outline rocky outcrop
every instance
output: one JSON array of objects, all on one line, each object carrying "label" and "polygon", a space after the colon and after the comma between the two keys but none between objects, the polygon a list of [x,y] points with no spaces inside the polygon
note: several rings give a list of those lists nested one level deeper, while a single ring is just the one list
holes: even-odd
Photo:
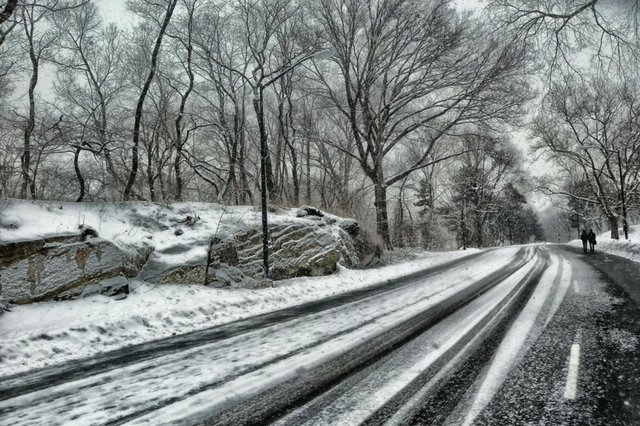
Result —
[{"label": "rocky outcrop", "polygon": [[122,274],[129,279],[137,276],[137,275],[147,262],[151,253],[153,252],[153,247],[146,245],[134,247],[129,247],[124,254]]},{"label": "rocky outcrop", "polygon": [[338,226],[349,235],[359,259],[358,265],[353,265],[356,267],[363,268],[375,266],[380,263],[383,252],[383,248],[382,241],[378,238],[376,238],[370,234],[365,230],[361,229],[357,221],[353,219],[342,219]]},{"label": "rocky outcrop", "polygon": [[275,224],[270,229],[271,237],[272,263],[270,277],[275,280],[304,276],[319,276],[333,273],[341,256],[338,246],[342,241],[337,240],[330,232],[320,232],[320,226],[327,226],[319,222],[312,224],[291,223]]},{"label": "rocky outcrop", "polygon": [[354,219],[346,218],[342,218],[325,214],[314,207],[306,206],[302,206],[296,213],[296,217],[301,217],[308,220],[319,221],[319,220],[331,225],[336,225],[341,231],[338,236],[344,243],[337,247],[341,252],[343,265],[349,268],[363,268],[372,267],[380,264],[383,251],[383,244],[380,238],[370,233],[365,229],[361,228],[358,222]]},{"label": "rocky outcrop", "polygon": [[[318,276],[332,274],[336,269],[338,262],[342,261],[345,266],[353,267],[359,263],[358,257],[348,235],[337,227],[330,228],[323,220],[317,221],[301,220],[297,221],[277,222],[269,224],[270,278],[276,280],[304,276]],[[234,237],[239,260],[238,268],[248,275],[255,278],[261,277],[263,272],[262,233],[260,229],[252,229],[242,234]]]},{"label": "rocky outcrop", "polygon": [[236,288],[240,287],[245,288],[254,288],[260,286],[257,280],[247,276],[240,268],[240,260],[237,247],[236,238],[231,234],[224,231],[210,239],[209,251],[207,269],[207,280],[205,284],[213,287],[222,288],[227,287]]},{"label": "rocky outcrop", "polygon": [[203,284],[207,279],[207,268],[204,259],[201,263],[173,266],[153,277],[147,278],[145,281],[157,284],[179,283],[190,284]]},{"label": "rocky outcrop", "polygon": [[118,276],[101,281],[96,284],[91,284],[84,287],[79,297],[85,297],[100,294],[118,299],[125,298],[128,293],[129,295],[129,289],[128,280],[123,276]]},{"label": "rocky outcrop", "polygon": [[[20,304],[51,300],[60,300],[99,294],[121,298],[129,292],[128,280],[133,278],[156,284],[178,283],[207,285],[222,288],[259,288],[263,273],[262,230],[259,226],[236,225],[221,226],[213,237],[204,235],[188,242],[172,244],[154,252],[153,247],[144,242],[139,246],[116,246],[112,242],[95,237],[97,233],[90,228],[80,229],[80,234],[0,244],[0,299],[4,303],[0,308],[0,314],[8,303]],[[320,276],[334,273],[339,263],[350,269],[375,265],[382,253],[382,245],[378,243],[352,219],[344,219],[324,213],[313,207],[303,206],[295,214],[299,217],[269,221],[270,278],[277,280],[303,276]],[[184,221],[180,224],[191,225]]]},{"label": "rocky outcrop", "polygon": [[[146,261],[135,276],[138,281],[144,281],[156,284],[181,283],[188,284],[204,284],[207,278],[207,270],[206,249],[207,239],[203,239],[193,244],[175,244],[149,254]],[[194,256],[190,253],[194,248],[199,246],[203,247],[201,256]],[[190,260],[186,262],[182,261],[176,262],[176,258],[180,258],[181,254]]]},{"label": "rocky outcrop", "polygon": [[121,274],[124,255],[114,244],[106,240],[94,239],[83,241],[80,235],[71,235],[37,240],[0,244],[0,296],[12,304],[22,304],[48,300],[60,300],[74,298],[82,294],[84,288]]}]

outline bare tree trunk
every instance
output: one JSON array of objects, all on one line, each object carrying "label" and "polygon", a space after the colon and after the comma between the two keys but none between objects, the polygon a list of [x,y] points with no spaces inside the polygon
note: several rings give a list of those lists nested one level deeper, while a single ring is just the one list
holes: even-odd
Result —
[{"label": "bare tree trunk", "polygon": [[164,20],[158,35],[151,58],[151,68],[148,75],[142,90],[136,108],[133,135],[132,158],[132,167],[128,181],[123,194],[123,200],[129,200],[133,185],[134,185],[138,169],[138,153],[140,133],[140,129],[142,120],[144,103],[152,81],[156,72],[157,60],[162,40],[176,6],[178,0],[171,0],[170,4],[168,5]]},{"label": "bare tree trunk", "polygon": [[186,69],[189,80],[187,91],[181,97],[181,101],[178,116],[175,121],[176,143],[176,155],[174,164],[174,168],[176,177],[176,192],[175,197],[176,201],[182,201],[183,181],[181,166],[181,162],[183,153],[183,144],[184,146],[182,123],[187,101],[194,88],[195,77],[192,66],[193,42],[192,44],[194,10],[190,7],[189,14],[189,21],[187,31],[187,44],[186,42],[187,56]]},{"label": "bare tree trunk", "polygon": [[79,196],[76,200],[76,202],[82,202],[84,198],[85,194],[85,181],[82,175],[79,165],[79,157],[81,150],[82,152],[81,146],[78,146],[75,151],[74,156],[74,167],[75,171],[79,184],[80,188],[80,192]]},{"label": "bare tree trunk", "polygon": [[307,139],[306,148],[306,174],[307,178],[306,185],[306,204],[312,204],[311,197],[311,160],[310,149],[311,143],[310,139]]},{"label": "bare tree trunk", "polygon": [[607,218],[609,222],[610,230],[611,234],[611,238],[614,239],[619,240],[618,217],[614,215],[608,215]]},{"label": "bare tree trunk", "polygon": [[269,203],[275,203],[278,197],[277,191],[277,187],[273,170],[273,164],[272,166],[271,155],[269,154],[268,143],[267,148],[265,156],[266,172],[266,180],[267,190],[269,198]]},{"label": "bare tree trunk", "polygon": [[[176,179],[176,186],[175,201],[182,201],[183,183],[182,173],[181,169],[182,149],[182,144],[179,142],[176,146],[176,155],[174,163],[174,168]],[[178,137],[176,138],[178,142],[179,141]]]},{"label": "bare tree trunk", "polygon": [[155,182],[153,166],[153,147],[154,141],[152,141],[147,152],[147,178],[150,195],[150,200],[156,203],[157,199],[155,187]]},{"label": "bare tree trunk", "polygon": [[376,182],[374,182],[374,203],[376,210],[376,218],[377,232],[383,240],[385,247],[390,250],[392,249],[389,230],[387,206],[387,188],[384,186],[382,176],[379,176]]},{"label": "bare tree trunk", "polygon": [[23,153],[21,157],[22,175],[22,184],[20,198],[24,199],[27,198],[27,189],[30,188],[31,197],[35,200],[35,188],[33,184],[33,180],[30,175],[31,157],[31,139],[35,126],[35,116],[36,112],[35,97],[35,90],[38,82],[39,72],[39,57],[36,53],[34,45],[34,25],[32,21],[23,16],[25,32],[29,45],[29,56],[32,67],[32,73],[28,89],[29,107],[28,117],[25,124]]}]

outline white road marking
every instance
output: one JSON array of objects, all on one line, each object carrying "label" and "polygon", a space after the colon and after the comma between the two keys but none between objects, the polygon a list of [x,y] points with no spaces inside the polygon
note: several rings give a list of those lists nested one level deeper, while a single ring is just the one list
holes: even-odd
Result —
[{"label": "white road marking", "polygon": [[578,377],[579,366],[580,348],[580,344],[574,343],[571,348],[570,356],[569,369],[568,371],[564,397],[568,399],[572,400],[576,398],[577,385]]},{"label": "white road marking", "polygon": [[580,291],[579,285],[577,280],[574,280],[574,289],[575,293],[579,293]]}]

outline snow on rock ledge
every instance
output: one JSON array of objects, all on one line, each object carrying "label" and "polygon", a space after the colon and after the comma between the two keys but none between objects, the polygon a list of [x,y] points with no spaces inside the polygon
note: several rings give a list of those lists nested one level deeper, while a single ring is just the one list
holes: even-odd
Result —
[{"label": "snow on rock ledge", "polygon": [[[224,288],[245,288],[258,287],[263,274],[261,211],[253,206],[225,206],[203,203],[179,203],[164,205],[140,202],[128,203],[87,203],[31,202],[10,199],[0,212],[0,256],[0,298],[14,304],[81,297],[98,293],[124,297],[128,291],[128,280],[143,281],[159,284],[196,284]],[[300,210],[278,208],[276,214],[269,214],[270,277],[277,280],[295,277],[328,275],[335,271],[339,262],[347,268],[359,268],[375,265],[381,254],[381,245],[373,240],[353,219],[345,219],[325,213],[300,215]],[[99,237],[84,241],[78,230],[90,227]],[[317,209],[303,205],[305,213]]]}]

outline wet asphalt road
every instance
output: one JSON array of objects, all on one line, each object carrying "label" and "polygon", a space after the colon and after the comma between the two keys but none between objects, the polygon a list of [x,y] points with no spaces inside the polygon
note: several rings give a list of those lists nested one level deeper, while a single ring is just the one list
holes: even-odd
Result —
[{"label": "wet asphalt road", "polygon": [[[539,253],[549,264],[549,256],[555,256],[563,262],[539,316],[551,309],[553,292],[558,291],[559,306],[550,315],[546,324],[541,324],[539,318],[512,365],[504,369],[504,380],[485,406],[473,417],[468,416],[491,367],[496,362],[500,346],[526,304],[536,297],[535,289],[540,285],[540,273],[532,277],[496,318],[483,329],[478,329],[472,341],[467,340],[436,365],[437,369],[429,369],[359,424],[374,425],[567,425],[640,425],[640,265],[622,258],[602,253],[588,254],[560,245],[546,245]],[[276,412],[271,416],[246,424],[353,424],[345,413],[326,414],[333,400],[341,398],[365,376],[376,374],[375,368],[391,368],[380,361],[341,376],[315,393]],[[576,363],[573,394],[569,390],[569,371],[571,363]],[[559,291],[561,270],[570,280],[564,294]],[[421,338],[414,336],[401,343],[407,345]],[[572,360],[572,349],[577,346],[579,350],[576,360]],[[213,418],[207,424],[226,424]]]},{"label": "wet asphalt road", "polygon": [[[515,424],[625,425],[640,425],[640,264],[604,253],[587,253],[558,246],[550,249],[572,262],[572,284],[555,316],[505,384],[505,388],[477,420],[478,425]],[[580,364],[576,400],[562,398],[567,375],[567,362],[572,346],[576,342],[580,344]]]},{"label": "wet asphalt road", "polygon": [[[625,259],[602,253],[588,254],[562,246],[545,246],[549,251],[569,260],[572,269],[571,284],[558,310],[547,326],[530,345],[491,402],[473,421],[477,425],[640,425],[640,265]],[[408,424],[462,424],[464,402],[464,395],[455,412],[449,413],[442,422],[435,421],[432,406],[424,405],[421,410]],[[565,394],[571,349],[574,344],[580,344],[579,366],[575,399],[566,399]],[[469,376],[458,374],[449,386],[453,387]],[[481,351],[478,357],[488,359],[489,355]],[[483,368],[480,361],[476,368]]]},{"label": "wet asphalt road", "polygon": [[[247,364],[246,375],[254,374],[277,363],[290,366],[295,375],[250,397],[231,400],[209,414],[163,422],[159,415],[150,423],[140,423],[145,416],[194,396],[228,387],[234,393],[233,383],[245,373],[219,374],[191,389],[180,389],[185,396],[169,393],[170,398],[122,411],[109,406],[103,421],[88,423],[82,419],[54,424],[71,424],[298,425],[551,425],[640,425],[640,264],[602,253],[588,254],[560,245],[547,245],[521,250],[500,269],[478,277],[472,284],[434,302],[382,332],[351,346],[340,355],[312,368],[301,368],[296,360],[304,353],[311,354],[352,331],[348,323],[344,332],[325,331],[327,338],[257,364]],[[498,252],[488,250],[458,261],[377,286],[207,330],[127,348],[82,361],[17,376],[0,383],[0,425],[18,424],[41,425],[28,403],[20,409],[19,401],[30,398],[46,411],[48,402],[39,399],[51,389],[65,389],[70,398],[97,377],[102,376],[91,389],[105,385],[112,392],[121,385],[110,388],[108,376],[122,377],[120,371],[136,371],[162,380],[164,368],[178,368],[180,363],[193,370],[196,359],[207,364],[207,355],[219,353],[216,363],[222,363],[226,345],[257,335],[266,346],[273,338],[267,333],[292,324],[304,325],[308,319],[328,319],[343,311],[348,322],[354,318],[348,307],[376,306],[394,295],[412,294],[428,283],[455,270],[462,272],[482,268],[484,260]],[[97,404],[105,397],[118,400],[118,395],[92,391]],[[375,327],[377,315],[353,328]],[[380,319],[403,313],[401,309],[378,314]],[[93,409],[83,400],[87,414]],[[19,413],[24,422],[14,423]],[[193,358],[181,360],[184,352]]]}]

